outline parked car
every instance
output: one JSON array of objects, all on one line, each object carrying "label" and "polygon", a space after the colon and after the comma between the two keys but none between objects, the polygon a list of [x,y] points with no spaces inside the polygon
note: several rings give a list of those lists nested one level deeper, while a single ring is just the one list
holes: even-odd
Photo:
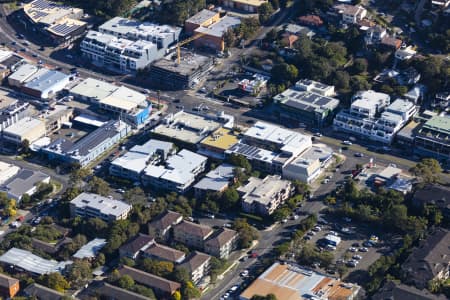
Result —
[{"label": "parked car", "polygon": [[312,228],[312,231],[320,232],[322,229],[320,226],[314,226],[316,227]]},{"label": "parked car", "polygon": [[348,250],[348,251],[353,252],[357,252],[357,248],[353,247],[350,247]]},{"label": "parked car", "polygon": [[351,142],[347,140],[346,140],[342,142],[343,144],[348,146],[352,145],[352,142]]},{"label": "parked car", "polygon": [[359,152],[358,152],[353,155],[356,157],[364,157],[364,154]]},{"label": "parked car", "polygon": [[316,235],[317,234],[313,231],[310,231],[306,234],[312,236]]},{"label": "parked car", "polygon": [[358,249],[360,250],[358,251],[363,252],[368,252],[369,249],[365,247],[362,247]]},{"label": "parked car", "polygon": [[354,255],[351,257],[355,260],[361,260],[362,258],[362,256],[360,255]]},{"label": "parked car", "polygon": [[240,276],[244,277],[248,277],[249,273],[249,271],[247,270],[245,270],[241,272],[240,275]]}]

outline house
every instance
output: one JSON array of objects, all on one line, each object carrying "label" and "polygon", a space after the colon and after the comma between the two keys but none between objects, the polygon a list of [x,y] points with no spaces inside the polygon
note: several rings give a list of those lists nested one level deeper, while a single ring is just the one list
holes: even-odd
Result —
[{"label": "house", "polygon": [[148,300],[149,298],[147,297],[116,286],[109,284],[105,282],[101,282],[100,287],[96,288],[94,293],[98,295],[102,298],[99,299],[116,300]]},{"label": "house", "polygon": [[142,250],[142,255],[145,257],[162,261],[166,261],[171,262],[175,264],[179,264],[184,261],[185,257],[185,253],[179,250],[165,246],[161,244],[154,242],[149,246],[149,247],[144,250]]},{"label": "house", "polygon": [[[327,275],[306,269],[298,265],[291,263],[282,264],[277,261],[266,270],[242,292],[239,297],[240,300],[250,300],[253,296],[258,295],[264,296],[272,294],[278,299],[315,299],[342,300],[347,300],[358,299],[358,294],[361,288],[355,284],[342,282],[338,279]],[[320,294],[320,298],[316,295]]]},{"label": "house", "polygon": [[281,176],[275,175],[269,175],[262,179],[254,177],[250,177],[245,185],[238,188],[238,192],[240,193],[242,201],[242,209],[244,212],[258,214],[266,216],[270,215],[282,204],[293,195],[294,190],[290,181],[281,179]]},{"label": "house", "polygon": [[367,29],[364,39],[367,45],[376,44],[380,43],[385,36],[387,36],[387,29],[381,26],[377,25]]},{"label": "house", "polygon": [[18,293],[20,289],[19,280],[6,275],[0,273],[0,296],[6,298],[12,298]]},{"label": "house", "polygon": [[196,197],[199,198],[206,195],[208,192],[215,193],[221,193],[225,191],[229,186],[235,177],[234,172],[235,167],[231,165],[227,164],[220,164],[216,169],[212,170],[205,175],[198,183],[194,185],[194,189]]},{"label": "house", "polygon": [[417,189],[413,196],[412,201],[413,205],[418,208],[423,209],[428,205],[433,205],[440,209],[444,217],[450,219],[450,189],[449,187],[437,184],[432,184],[434,185],[429,185],[419,189]]},{"label": "house", "polygon": [[257,13],[258,9],[262,4],[267,3],[268,3],[268,0],[222,0],[221,2],[224,7],[229,8],[240,10],[250,13]]},{"label": "house", "polygon": [[403,47],[395,51],[395,58],[402,61],[404,60],[408,60],[412,58],[416,55],[417,51],[416,52],[412,46],[410,46],[403,48]]},{"label": "house", "polygon": [[324,23],[320,16],[314,15],[304,15],[306,16],[301,16],[298,18],[298,22],[303,25],[309,26],[318,27],[322,26]]},{"label": "house", "polygon": [[83,192],[72,200],[70,203],[70,209],[72,218],[76,216],[91,218],[99,218],[107,222],[111,222],[119,220],[123,220],[127,218],[131,211],[132,206],[124,202],[106,197],[101,196],[93,193],[89,193]]},{"label": "house", "polygon": [[383,37],[380,43],[383,46],[389,49],[391,49],[396,50],[400,48],[402,44],[402,40],[398,39],[394,37],[388,36],[384,36],[386,37]]},{"label": "house", "polygon": [[123,245],[119,248],[119,251],[120,257],[127,257],[132,259],[136,259],[142,251],[144,251],[150,247],[154,242],[153,238],[147,235],[141,234],[139,233],[138,235],[129,242]]},{"label": "house", "polygon": [[343,23],[348,24],[355,24],[359,22],[361,20],[366,17],[367,13],[367,10],[363,7],[359,5],[353,6],[355,5],[341,4],[337,4],[333,6],[334,11],[340,15],[341,15],[342,21]]},{"label": "house", "polygon": [[[62,293],[44,286],[36,283],[32,283],[24,289],[24,293],[25,295],[34,299],[41,300],[62,300],[66,298],[67,296]],[[72,298],[75,299],[77,298]]]},{"label": "house", "polygon": [[168,280],[158,276],[127,266],[123,266],[118,269],[119,274],[122,276],[127,275],[131,277],[136,283],[144,285],[152,289],[157,296],[162,297],[169,297],[173,295],[177,291],[181,288],[180,284],[176,282]]},{"label": "house", "polygon": [[177,224],[183,221],[183,216],[176,212],[168,210],[164,213],[148,224],[149,235],[158,239],[163,240],[168,240],[170,233],[171,228]]},{"label": "house", "polygon": [[64,245],[73,241],[69,238],[62,238],[55,243],[48,243],[38,239],[32,237],[31,242],[33,249],[39,250],[48,254],[53,255],[57,253],[61,248]]},{"label": "house", "polygon": [[305,36],[311,39],[315,34],[315,32],[309,28],[307,27],[295,24],[288,24],[284,26],[284,29],[285,33],[294,35],[299,37],[300,36]]},{"label": "house", "polygon": [[415,68],[411,67],[401,71],[395,78],[399,85],[412,85],[417,84],[421,77],[421,75]]},{"label": "house", "polygon": [[394,300],[412,299],[417,300],[443,300],[448,299],[443,295],[437,295],[432,293],[425,289],[421,290],[411,286],[392,281],[388,281],[384,286],[379,289],[376,294],[372,296],[372,300],[387,300],[385,299]]},{"label": "house", "polygon": [[186,245],[186,246],[195,248],[203,251],[205,244],[206,240],[213,234],[213,229],[209,226],[198,224],[184,220],[182,222],[174,226],[173,225],[174,240],[178,242]]},{"label": "house", "polygon": [[404,275],[405,283],[413,285],[420,289],[427,288],[430,280],[446,280],[450,274],[450,233],[447,229],[437,228],[435,232],[431,233],[417,248],[413,249],[412,253],[401,267],[403,275]]},{"label": "house", "polygon": [[211,256],[198,251],[194,251],[179,267],[185,269],[189,272],[192,283],[199,284],[203,278],[209,274]]},{"label": "house", "polygon": [[209,254],[215,256],[219,258],[226,259],[228,258],[232,251],[236,249],[238,240],[238,233],[233,230],[225,228],[221,228],[212,235],[205,243],[204,251]]}]

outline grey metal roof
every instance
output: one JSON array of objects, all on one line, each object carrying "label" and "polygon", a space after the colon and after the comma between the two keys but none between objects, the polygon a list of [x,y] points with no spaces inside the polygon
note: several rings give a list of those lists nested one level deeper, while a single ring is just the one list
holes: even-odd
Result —
[{"label": "grey metal roof", "polygon": [[22,195],[29,191],[36,185],[40,183],[45,180],[49,179],[50,176],[46,174],[39,171],[34,171],[27,169],[22,169],[17,175],[11,178],[7,181],[1,186],[0,185],[0,190],[7,192],[9,196],[19,200],[22,196]]},{"label": "grey metal roof", "polygon": [[54,260],[50,260],[44,259],[25,250],[19,249],[14,247],[7,251],[7,252],[0,256],[0,262],[6,263],[17,267],[30,272],[40,275],[52,273],[57,272],[62,272],[66,266],[72,264],[72,261],[63,261],[59,262]]},{"label": "grey metal roof", "polygon": [[131,205],[121,201],[107,198],[93,193],[88,193],[84,192],[73,199],[70,203],[75,206],[81,208],[87,207],[101,211],[103,214],[108,215],[119,216],[123,214],[123,212],[131,208]]},{"label": "grey metal roof", "polygon": [[75,258],[81,259],[86,258],[92,258],[96,257],[99,251],[107,244],[106,239],[102,239],[96,238],[85,245],[84,245],[72,256]]},{"label": "grey metal roof", "polygon": [[50,88],[54,85],[59,82],[67,79],[70,75],[65,74],[61,72],[53,70],[48,70],[48,71],[40,76],[33,79],[29,82],[25,84],[25,87],[36,90],[41,91],[41,92],[46,90]]},{"label": "grey metal roof", "polygon": [[227,164],[223,164],[214,169],[207,173],[205,177],[200,180],[194,187],[196,189],[215,191],[219,191],[228,185],[230,181],[234,176],[234,166]]}]

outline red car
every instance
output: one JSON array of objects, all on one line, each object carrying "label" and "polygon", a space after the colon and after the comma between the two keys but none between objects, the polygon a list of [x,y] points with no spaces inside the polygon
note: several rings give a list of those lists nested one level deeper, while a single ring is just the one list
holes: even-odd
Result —
[{"label": "red car", "polygon": [[20,222],[23,222],[25,217],[23,216],[19,216],[16,220]]}]

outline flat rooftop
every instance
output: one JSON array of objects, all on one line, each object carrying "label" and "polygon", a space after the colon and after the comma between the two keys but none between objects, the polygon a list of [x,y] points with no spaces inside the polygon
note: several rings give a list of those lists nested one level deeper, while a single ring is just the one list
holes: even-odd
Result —
[{"label": "flat rooftop", "polygon": [[400,99],[396,99],[394,102],[389,105],[387,109],[392,111],[401,112],[407,112],[412,108],[414,107],[414,103],[411,102],[406,100]]},{"label": "flat rooftop", "polygon": [[173,36],[174,34],[178,34],[181,30],[181,28],[169,26],[170,25],[162,25],[146,22],[141,22],[137,20],[123,18],[121,17],[114,17],[98,27],[100,32],[106,31],[128,37],[136,37],[136,39],[140,39],[151,40],[150,37],[158,37]]},{"label": "flat rooftop", "polygon": [[202,116],[181,111],[174,114],[167,116],[164,123],[153,129],[154,133],[161,135],[190,143],[195,144],[203,140],[206,135],[213,131],[217,130],[221,125],[220,123]]},{"label": "flat rooftop", "polygon": [[26,117],[13,124],[5,129],[4,128],[4,132],[14,135],[20,136],[24,135],[33,129],[38,126],[42,126],[45,122],[36,118]]},{"label": "flat rooftop", "polygon": [[9,80],[20,81],[18,82],[23,82],[31,76],[38,71],[39,68],[37,66],[30,64],[23,64],[13,73],[9,76]]},{"label": "flat rooftop", "polygon": [[189,76],[199,69],[204,65],[208,64],[211,59],[210,57],[205,56],[188,52],[182,51],[180,63],[178,65],[177,61],[166,58],[163,58],[152,63],[152,67],[160,68],[170,72],[178,74],[182,76]]},{"label": "flat rooftop", "polygon": [[36,0],[31,2],[24,5],[24,12],[33,22],[37,23],[52,24],[57,21],[68,16],[75,14],[82,14],[83,10],[81,9],[63,5],[57,4],[59,3],[43,0]]},{"label": "flat rooftop", "polygon": [[110,83],[103,81],[91,78],[86,78],[80,83],[71,89],[70,93],[83,97],[99,101],[107,97],[111,94],[118,89],[118,87]]},{"label": "flat rooftop", "polygon": [[340,102],[339,100],[331,97],[324,96],[314,93],[306,91],[300,91],[292,89],[289,89],[274,97],[274,100],[282,104],[296,109],[305,111],[310,112],[318,111],[333,110],[337,108]]},{"label": "flat rooftop", "polygon": [[50,88],[54,85],[59,82],[67,79],[70,75],[65,74],[61,72],[54,70],[48,70],[48,71],[40,76],[36,77],[35,77],[31,80],[25,85],[27,88],[34,89],[40,91],[44,91]]},{"label": "flat rooftop", "polygon": [[73,256],[75,258],[81,259],[88,258],[92,258],[96,257],[100,250],[107,244],[106,239],[102,239],[96,238],[81,247]]},{"label": "flat rooftop", "polygon": [[239,25],[241,22],[239,18],[230,16],[225,16],[218,21],[207,27],[202,27],[202,26],[195,29],[194,32],[199,33],[203,33],[212,36],[221,38],[227,30],[234,27]]},{"label": "flat rooftop", "polygon": [[240,299],[247,300],[251,298],[255,295],[263,295],[274,294],[278,299],[289,300],[324,299],[334,300],[353,299],[361,287],[353,284],[344,283],[337,279],[296,266],[287,264],[283,265],[278,263],[274,263],[240,295]]},{"label": "flat rooftop", "polygon": [[424,124],[424,128],[431,129],[438,131],[445,132],[446,134],[450,134],[450,117],[448,116],[434,116]]},{"label": "flat rooftop", "polygon": [[190,23],[200,25],[214,17],[214,16],[218,14],[219,13],[206,9],[204,9],[202,10],[193,16],[186,20],[186,23]]},{"label": "flat rooftop", "polygon": [[224,128],[220,128],[208,136],[202,141],[201,140],[201,145],[204,145],[224,150],[224,151],[228,149],[239,141],[238,137],[234,134],[233,134],[231,130]]},{"label": "flat rooftop", "polygon": [[105,197],[96,194],[83,192],[83,193],[79,195],[70,202],[72,206],[73,205],[80,208],[88,207],[92,209],[95,209],[102,212],[103,214],[108,215],[118,216],[122,215],[124,211],[128,210],[132,207],[130,205],[124,202],[118,200],[112,199]]}]

